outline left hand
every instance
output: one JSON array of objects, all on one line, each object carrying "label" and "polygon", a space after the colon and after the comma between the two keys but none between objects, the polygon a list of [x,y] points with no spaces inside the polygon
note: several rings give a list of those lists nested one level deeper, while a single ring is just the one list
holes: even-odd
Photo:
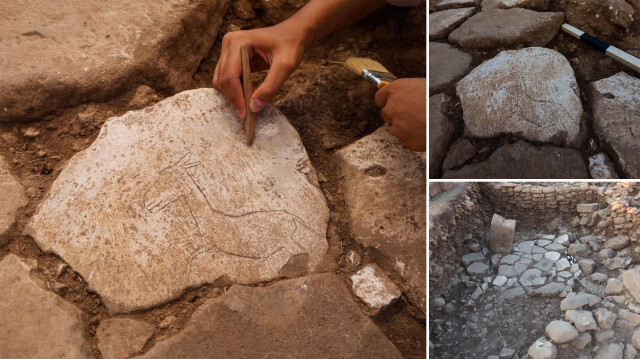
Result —
[{"label": "left hand", "polygon": [[391,134],[401,140],[407,148],[413,151],[426,151],[426,78],[404,78],[397,80],[377,91],[375,98],[376,105],[382,109],[382,116],[385,122],[391,123]]}]

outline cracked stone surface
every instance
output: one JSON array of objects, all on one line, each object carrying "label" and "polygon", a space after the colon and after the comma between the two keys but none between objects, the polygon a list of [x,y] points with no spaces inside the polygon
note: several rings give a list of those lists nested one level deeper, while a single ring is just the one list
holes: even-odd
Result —
[{"label": "cracked stone surface", "polygon": [[613,159],[629,178],[640,178],[640,158],[637,153],[640,149],[640,144],[637,139],[640,134],[640,125],[637,120],[640,116],[640,80],[625,73],[621,72],[613,76],[591,83],[591,88],[594,129],[597,137],[613,150],[614,157]]},{"label": "cracked stone surface", "polygon": [[578,87],[574,73],[567,59],[557,51],[545,48],[533,47],[515,51],[504,51],[477,67],[457,84],[456,91],[460,98],[465,126],[465,135],[474,137],[489,138],[509,133],[514,134],[529,140],[541,142],[552,142],[557,145],[576,143],[580,129],[580,121],[583,113]]},{"label": "cracked stone surface", "polygon": [[101,321],[96,331],[96,337],[98,340],[98,347],[104,359],[116,359],[127,358],[140,352],[145,344],[154,333],[155,329],[152,325],[142,321],[125,318],[109,318]]},{"label": "cracked stone surface", "polygon": [[377,263],[385,272],[393,271],[402,279],[402,283],[396,283],[406,294],[409,300],[424,311],[426,307],[426,210],[426,184],[425,161],[420,155],[405,148],[402,143],[391,135],[388,127],[383,127],[366,137],[342,149],[336,153],[345,178],[345,196],[346,206],[350,219],[350,229],[357,242],[370,251],[377,254]]},{"label": "cracked stone surface", "polygon": [[327,251],[326,231],[328,220],[328,208],[298,134],[282,114],[270,106],[262,112],[257,121],[256,138],[251,148],[245,145],[242,125],[221,93],[212,89],[199,89],[180,93],[146,109],[107,120],[96,140],[90,147],[74,156],[53,184],[47,197],[29,223],[27,230],[43,251],[57,254],[85,279],[90,289],[99,294],[111,315],[155,306],[179,296],[185,289],[213,282],[222,276],[233,283],[250,284],[275,279],[289,262],[305,267],[305,271],[316,271]]},{"label": "cracked stone surface", "polygon": [[214,351],[217,358],[257,358],[269,353],[270,357],[341,358],[402,358],[401,354],[368,317],[362,314],[360,309],[353,301],[346,287],[335,274],[320,274],[307,277],[283,281],[268,287],[233,286],[223,295],[206,301],[196,311],[183,331],[172,337],[158,343],[140,358],[209,358]]},{"label": "cracked stone surface", "polygon": [[24,193],[24,188],[17,178],[9,172],[9,165],[5,158],[0,155],[0,240],[0,245],[3,244],[2,235],[15,223],[16,211],[20,208],[26,205],[28,201]]},{"label": "cracked stone surface", "polygon": [[205,56],[216,37],[229,0],[210,0],[198,1],[176,0],[162,1],[146,0],[133,2],[124,0],[104,1],[95,0],[83,1],[45,2],[22,0],[1,0],[0,6],[3,10],[0,16],[0,61],[4,73],[0,80],[0,121],[21,121],[35,119],[48,112],[90,100],[105,100],[121,92],[132,82],[146,83],[157,89],[176,91],[186,88],[201,60]]},{"label": "cracked stone surface", "polygon": [[35,281],[30,278],[30,273],[37,270],[37,261],[28,259],[24,260],[10,253],[0,261],[0,320],[0,358],[16,358],[45,359],[54,358],[81,359],[89,357],[89,347],[84,338],[83,332],[82,311],[52,292],[42,289]]}]

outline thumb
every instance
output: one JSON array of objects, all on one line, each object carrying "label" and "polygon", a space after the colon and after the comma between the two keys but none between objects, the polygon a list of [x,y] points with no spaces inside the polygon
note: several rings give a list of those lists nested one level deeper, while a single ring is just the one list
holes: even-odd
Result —
[{"label": "thumb", "polygon": [[270,69],[264,81],[254,92],[250,105],[250,110],[253,112],[258,112],[268,103],[274,98],[282,85],[290,76],[294,72],[298,65],[295,61],[283,60],[275,60]]}]

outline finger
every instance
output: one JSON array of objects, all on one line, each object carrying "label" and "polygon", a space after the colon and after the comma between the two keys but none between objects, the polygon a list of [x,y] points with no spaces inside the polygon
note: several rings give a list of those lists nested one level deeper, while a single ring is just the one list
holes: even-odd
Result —
[{"label": "finger", "polygon": [[393,124],[393,114],[392,114],[389,106],[386,106],[382,108],[381,114],[384,121],[385,122],[391,124]]},{"label": "finger", "polygon": [[271,101],[276,95],[278,91],[283,84],[295,70],[298,64],[294,61],[282,59],[276,59],[272,65],[263,83],[257,88],[252,97],[250,107],[253,112],[258,112],[263,108],[265,104]]},{"label": "finger", "polygon": [[223,69],[224,67],[225,60],[228,54],[229,43],[232,36],[228,35],[224,35],[222,41],[222,46],[221,53],[219,57],[218,62],[216,66],[216,70],[214,74],[214,81],[219,83],[220,79],[220,71],[217,70],[219,69]]},{"label": "finger", "polygon": [[219,80],[218,82],[220,89],[228,99],[236,110],[239,117],[245,120],[246,116],[246,108],[244,95],[241,81],[242,69],[242,62],[239,46],[236,50],[235,46],[230,46],[224,66],[219,69]]},{"label": "finger", "polygon": [[376,105],[380,108],[384,108],[386,104],[389,94],[389,89],[390,85],[387,85],[381,89],[376,92],[375,97],[375,101]]}]

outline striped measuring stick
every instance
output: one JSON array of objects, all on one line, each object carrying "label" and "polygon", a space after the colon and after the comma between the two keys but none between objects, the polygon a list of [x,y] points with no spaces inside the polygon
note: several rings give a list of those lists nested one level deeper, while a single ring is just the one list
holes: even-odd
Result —
[{"label": "striped measuring stick", "polygon": [[635,70],[636,72],[640,73],[640,59],[631,55],[584,32],[566,23],[562,25],[562,30],[568,33],[579,40],[586,42],[594,46],[599,50],[603,52],[607,55]]}]

